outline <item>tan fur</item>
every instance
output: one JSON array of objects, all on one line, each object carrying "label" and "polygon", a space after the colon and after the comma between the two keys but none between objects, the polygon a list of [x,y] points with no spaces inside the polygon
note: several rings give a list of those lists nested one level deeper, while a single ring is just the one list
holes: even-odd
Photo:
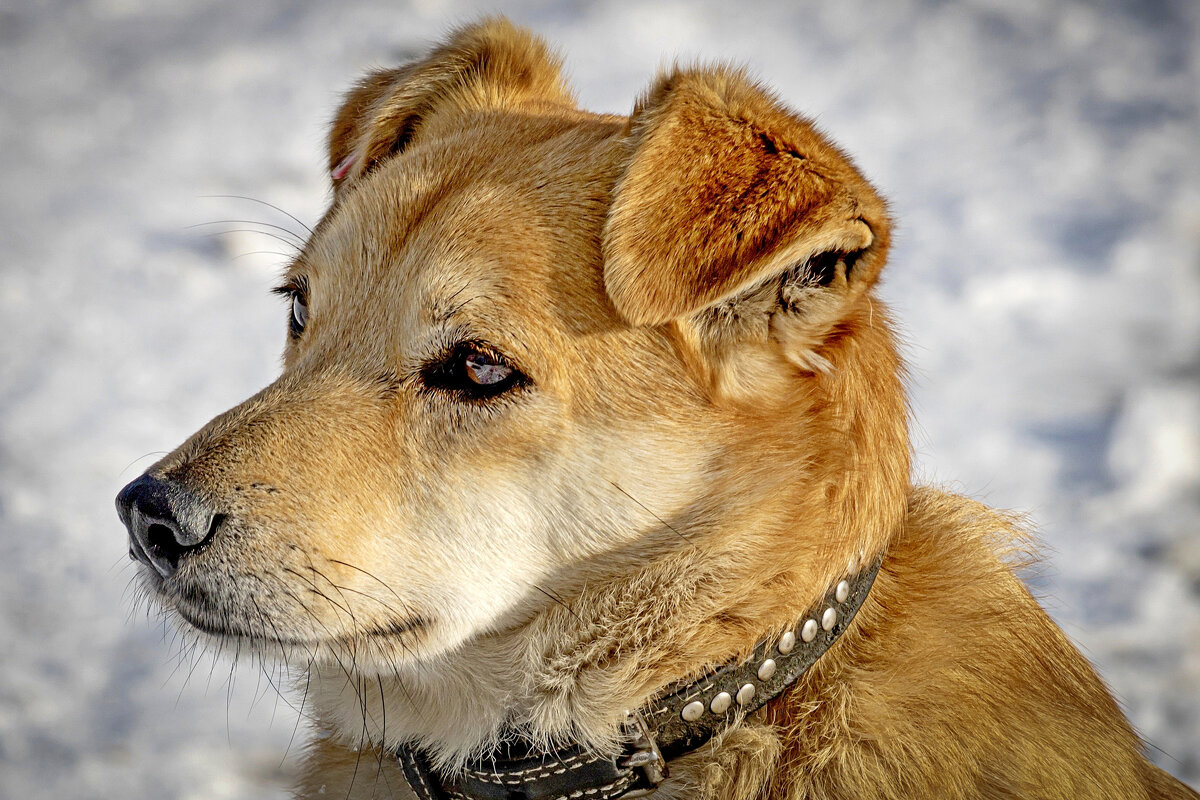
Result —
[{"label": "tan fur", "polygon": [[[505,725],[539,742],[613,746],[624,714],[670,685],[738,656],[800,618],[858,556],[885,555],[880,577],[854,625],[791,691],[674,766],[660,798],[810,798],[1195,797],[1144,760],[1139,742],[1095,673],[1012,573],[1028,543],[1015,521],[960,497],[912,486],[900,362],[886,310],[871,292],[887,256],[890,223],[883,202],[840,150],[739,71],[724,67],[677,68],[658,78],[627,119],[578,111],[545,44],[499,19],[460,30],[419,64],[372,74],[347,96],[330,135],[335,202],[289,270],[289,281],[307,285],[308,327],[289,345],[279,380],[208,425],[152,471],[185,483],[227,514],[218,538],[154,590],[188,622],[309,668],[304,702],[320,728],[297,796],[385,797],[407,791],[386,750],[416,740],[447,768],[489,749]],[[425,366],[459,341],[485,342],[529,375],[529,384],[483,403],[422,385]]]}]

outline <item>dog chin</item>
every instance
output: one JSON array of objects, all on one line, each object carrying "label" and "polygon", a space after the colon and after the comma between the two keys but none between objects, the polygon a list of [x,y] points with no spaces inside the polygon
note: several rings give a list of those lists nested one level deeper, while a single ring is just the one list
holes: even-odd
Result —
[{"label": "dog chin", "polygon": [[244,619],[237,615],[215,611],[205,592],[193,586],[182,588],[169,586],[167,581],[147,569],[146,582],[154,598],[168,614],[175,618],[177,626],[213,645],[223,647],[232,643],[244,652],[249,651],[268,658],[307,667],[315,662],[336,665],[353,657],[356,671],[364,675],[372,674],[372,665],[378,665],[378,671],[391,674],[400,664],[427,659],[431,621],[419,616],[377,624],[365,629],[312,632],[300,629],[291,621],[260,615],[253,619]]}]

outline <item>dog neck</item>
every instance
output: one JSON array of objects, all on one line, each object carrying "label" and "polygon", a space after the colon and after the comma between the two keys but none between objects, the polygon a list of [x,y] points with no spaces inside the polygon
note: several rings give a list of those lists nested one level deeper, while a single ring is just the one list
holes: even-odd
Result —
[{"label": "dog neck", "polygon": [[750,656],[727,664],[657,696],[638,710],[625,710],[624,741],[619,752],[594,752],[575,742],[549,750],[536,746],[518,730],[505,737],[505,748],[448,773],[434,768],[418,745],[402,744],[395,754],[413,791],[420,800],[441,800],[452,797],[487,800],[497,797],[543,798],[585,796],[599,800],[652,793],[669,775],[670,761],[691,752],[766,705],[787,690],[848,630],[869,592],[882,562],[882,556],[867,564],[851,561],[848,572],[809,614],[757,644]]},{"label": "dog neck", "polygon": [[341,667],[316,667],[309,694],[323,722],[352,745],[370,743],[391,752],[408,742],[418,743],[438,770],[456,771],[481,754],[496,750],[515,730],[536,750],[550,751],[569,743],[596,752],[616,752],[627,734],[626,711],[643,707],[670,687],[688,683],[724,665],[752,659],[756,645],[777,638],[796,625],[857,566],[845,558],[829,580],[814,584],[822,570],[787,566],[754,556],[770,550],[753,542],[779,538],[778,529],[741,538],[746,547],[718,549],[702,540],[648,564],[633,577],[586,589],[563,604],[550,604],[527,624],[479,638],[437,662],[395,666],[372,673],[360,662],[349,677]]},{"label": "dog neck", "polygon": [[[526,625],[479,638],[437,662],[403,665],[372,673],[362,662],[347,675],[341,666],[315,667],[309,695],[322,721],[354,747],[369,743],[391,752],[406,743],[418,743],[437,770],[455,772],[482,754],[495,751],[516,731],[533,750],[550,751],[571,743],[593,752],[617,752],[627,736],[627,710],[643,708],[670,688],[692,682],[727,664],[753,660],[756,646],[777,639],[790,629],[797,637],[806,612],[814,608],[849,575],[846,560],[833,578],[814,591],[810,572],[787,568],[763,574],[760,562],[734,552],[715,552],[701,544],[656,561],[632,578],[586,590],[562,605],[552,604]],[[745,577],[753,572],[759,576],[754,584]]]}]

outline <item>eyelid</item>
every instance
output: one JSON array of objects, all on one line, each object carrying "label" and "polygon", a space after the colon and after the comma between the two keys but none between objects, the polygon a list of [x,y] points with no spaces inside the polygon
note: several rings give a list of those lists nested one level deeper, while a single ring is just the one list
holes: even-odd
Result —
[{"label": "eyelid", "polygon": [[308,279],[302,275],[286,278],[285,282],[271,290],[273,293],[284,296],[290,296],[297,293],[303,297],[307,297],[309,290]]}]

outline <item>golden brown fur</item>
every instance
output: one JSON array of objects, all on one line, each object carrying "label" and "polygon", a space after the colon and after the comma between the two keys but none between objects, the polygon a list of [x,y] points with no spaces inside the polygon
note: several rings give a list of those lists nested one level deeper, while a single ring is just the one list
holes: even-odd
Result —
[{"label": "golden brown fur", "polygon": [[[303,294],[310,321],[290,342],[279,381],[210,424],[153,469],[204,494],[227,515],[217,540],[155,589],[169,606],[215,637],[235,637],[310,668],[304,700],[326,734],[312,746],[299,796],[402,796],[404,781],[383,750],[416,739],[445,767],[487,750],[505,725],[539,742],[612,746],[624,715],[669,685],[737,656],[799,618],[859,556],[886,556],[876,586],[851,629],[790,692],[673,767],[661,798],[960,798],[1195,797],[1143,759],[1140,743],[1096,674],[1012,573],[1027,541],[1013,520],[960,497],[911,486],[902,373],[886,310],[871,292],[886,259],[890,224],[884,203],[841,151],[741,72],[725,67],[678,68],[658,78],[626,119],[578,111],[545,44],[501,20],[463,28],[419,63],[370,75],[347,96],[329,138],[335,201],[289,272],[290,291]],[[484,403],[428,386],[427,366],[460,342],[484,342],[522,368],[530,383]]]}]

